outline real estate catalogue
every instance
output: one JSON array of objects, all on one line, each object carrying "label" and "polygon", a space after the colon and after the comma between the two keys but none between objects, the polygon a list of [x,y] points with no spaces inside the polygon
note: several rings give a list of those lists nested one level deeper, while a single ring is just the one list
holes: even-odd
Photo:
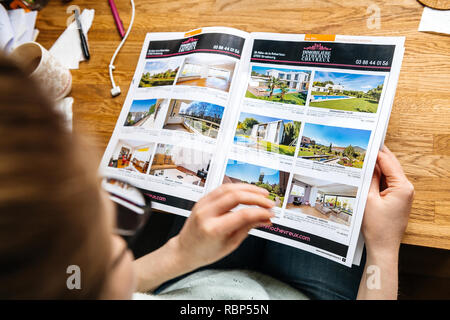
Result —
[{"label": "real estate catalogue", "polygon": [[147,34],[128,94],[100,167],[102,174],[131,182],[143,190],[152,201],[153,208],[186,216],[199,198],[223,183],[248,183],[267,189],[276,204],[273,225],[252,230],[250,234],[302,249],[346,265],[359,264],[363,246],[360,230],[366,201],[378,151],[384,140],[404,52],[404,37],[377,37],[259,33],[248,33],[234,29],[210,27],[183,33],[153,33]]}]

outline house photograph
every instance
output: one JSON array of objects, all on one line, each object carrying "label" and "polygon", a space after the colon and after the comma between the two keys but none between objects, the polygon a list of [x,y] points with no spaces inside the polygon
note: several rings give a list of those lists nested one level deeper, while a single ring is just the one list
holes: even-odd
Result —
[{"label": "house photograph", "polygon": [[316,71],[314,77],[309,105],[313,107],[372,113],[376,114],[384,82],[384,76],[355,74],[335,72],[326,72]]},{"label": "house photograph", "polygon": [[158,59],[155,61],[150,61],[146,62],[141,78],[139,85],[140,88],[160,86],[168,85],[172,85],[174,82],[182,61],[182,58],[176,58],[162,59]]},{"label": "house photograph", "polygon": [[311,177],[294,174],[292,180],[286,206],[286,210],[295,213],[312,216],[348,226],[350,226],[355,206],[355,201],[357,193],[357,187],[323,180]]},{"label": "house photograph", "polygon": [[305,105],[311,76],[311,71],[305,70],[287,69],[266,67],[252,66],[251,77],[248,84],[246,95],[247,98],[266,100],[299,105]]},{"label": "house photograph", "polygon": [[206,87],[221,90],[229,93],[229,91],[235,68],[236,63],[235,59],[223,55],[200,53],[188,55],[181,67],[181,71],[176,81],[176,85],[180,85]]},{"label": "house photograph", "polygon": [[242,112],[239,118],[234,139],[235,144],[246,147],[290,156],[294,156],[301,125],[301,122],[275,118],[259,115],[246,113]]},{"label": "house photograph", "polygon": [[229,159],[227,163],[225,174],[223,179],[223,183],[245,183],[252,184],[265,189],[269,192],[269,198],[274,201],[277,207],[282,207],[289,178],[289,173],[287,172],[247,163]]},{"label": "house photograph", "polygon": [[212,158],[212,154],[188,148],[166,144],[158,144],[149,173],[151,175],[174,181],[180,182],[187,185],[204,186],[207,178]]},{"label": "house photograph", "polygon": [[164,129],[181,131],[197,135],[201,135],[212,138],[217,138],[224,111],[224,107],[214,104],[200,101],[184,100],[172,99],[169,104],[168,111],[164,123]]},{"label": "house photograph", "polygon": [[141,127],[149,129],[154,128],[160,128],[163,124],[164,119],[164,115],[161,111],[163,105],[164,99],[148,99],[144,100],[134,100],[131,106],[124,124],[124,126],[137,127]]},{"label": "house photograph", "polygon": [[129,171],[143,173],[147,173],[150,159],[155,149],[154,143],[150,143],[141,141],[127,140],[119,140],[112,154],[107,167],[122,169]]},{"label": "house photograph", "polygon": [[303,132],[298,153],[298,157],[302,159],[323,163],[341,167],[347,167],[362,168],[364,163],[365,156],[371,133],[371,131],[365,130],[337,127],[316,124],[306,123]]}]

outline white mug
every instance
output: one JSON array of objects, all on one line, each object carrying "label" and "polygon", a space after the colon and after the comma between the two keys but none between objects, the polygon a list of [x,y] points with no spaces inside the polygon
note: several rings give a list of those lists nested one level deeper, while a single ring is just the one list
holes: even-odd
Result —
[{"label": "white mug", "polygon": [[43,47],[38,42],[27,42],[14,49],[10,56],[13,60],[17,61],[29,74],[31,78],[35,80],[39,84],[49,97],[56,101],[62,99],[70,93],[72,86],[72,76],[69,70],[65,67]]}]

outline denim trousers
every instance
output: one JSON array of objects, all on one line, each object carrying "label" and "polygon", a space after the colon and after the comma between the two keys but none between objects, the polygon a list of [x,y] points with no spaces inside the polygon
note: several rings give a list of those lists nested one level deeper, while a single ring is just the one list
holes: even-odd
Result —
[{"label": "denim trousers", "polygon": [[[311,299],[330,300],[351,300],[356,298],[365,263],[365,249],[360,266],[354,265],[350,268],[306,251],[265,239],[249,235],[235,251],[218,261],[192,272],[207,269],[240,269],[256,271],[270,276],[284,282],[302,292]],[[177,216],[168,235],[168,239],[178,234],[187,218]],[[171,284],[190,274],[189,273],[164,283],[155,290],[156,295]]]}]

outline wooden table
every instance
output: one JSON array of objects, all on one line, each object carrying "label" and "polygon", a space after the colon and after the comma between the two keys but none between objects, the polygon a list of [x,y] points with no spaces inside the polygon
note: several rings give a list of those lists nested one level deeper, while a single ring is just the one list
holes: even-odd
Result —
[{"label": "wooden table", "polygon": [[[117,120],[136,66],[146,32],[187,31],[198,27],[215,26],[226,26],[238,28],[250,32],[311,33],[359,35],[406,36],[406,50],[387,136],[386,143],[398,157],[416,190],[416,195],[409,224],[403,243],[450,249],[450,36],[417,32],[423,8],[416,0],[393,1],[291,0],[280,1],[266,0],[192,0],[135,0],[137,13],[134,28],[116,63],[115,80],[122,87],[123,94],[113,100],[110,96],[110,84],[108,74],[109,60],[120,40],[107,1],[89,0],[71,2],[83,8],[92,8],[96,10],[94,22],[89,34],[89,41],[92,57],[88,63],[80,63],[80,70],[73,70],[74,129],[89,135],[100,154],[104,151]],[[68,5],[64,5],[58,0],[53,0],[39,15],[37,27],[42,32],[37,40],[48,49],[65,28],[68,15],[65,10]],[[126,28],[131,16],[131,8],[128,0],[115,0]],[[380,28],[367,28],[367,19],[375,13],[367,7],[374,2],[380,10]]]}]

